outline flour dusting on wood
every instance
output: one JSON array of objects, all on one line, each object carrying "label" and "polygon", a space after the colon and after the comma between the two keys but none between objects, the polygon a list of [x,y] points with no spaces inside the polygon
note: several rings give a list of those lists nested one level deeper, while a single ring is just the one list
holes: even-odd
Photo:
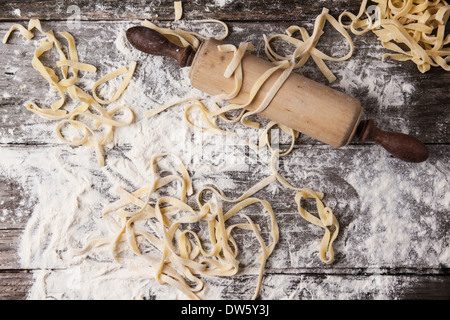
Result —
[{"label": "flour dusting on wood", "polygon": [[[260,178],[270,174],[268,150],[256,152],[249,149],[243,138],[257,139],[258,132],[239,125],[228,127],[239,133],[238,138],[200,133],[189,128],[182,118],[183,106],[177,106],[151,119],[144,118],[145,112],[166,103],[188,97],[212,98],[191,87],[188,80],[188,69],[181,69],[167,58],[148,56],[133,49],[126,41],[125,31],[132,23],[109,24],[92,43],[83,40],[83,30],[74,30],[73,34],[79,44],[80,57],[99,67],[98,77],[132,60],[139,61],[136,74],[125,93],[115,105],[127,105],[137,114],[135,124],[117,129],[114,138],[115,147],[106,151],[106,166],[99,169],[91,148],[62,146],[51,134],[55,125],[28,112],[29,122],[22,123],[21,133],[31,126],[33,139],[41,140],[48,144],[30,149],[14,146],[2,148],[0,168],[1,181],[16,181],[24,194],[20,202],[1,211],[1,221],[20,219],[23,214],[29,215],[19,252],[23,269],[34,269],[35,283],[28,297],[36,299],[186,299],[179,292],[148,277],[120,267],[112,258],[108,249],[99,250],[87,257],[77,255],[74,249],[84,246],[89,240],[105,234],[106,230],[101,215],[102,207],[118,198],[113,189],[119,185],[132,192],[150,182],[149,161],[152,155],[162,152],[172,152],[180,155],[192,175],[195,189],[207,184],[216,184],[230,195],[237,196]],[[450,196],[448,176],[449,164],[433,159],[420,165],[400,164],[375,146],[362,150],[353,146],[337,151],[326,146],[303,144],[302,136],[293,153],[283,160],[281,169],[293,185],[318,188],[326,194],[325,201],[333,210],[342,227],[335,247],[337,258],[332,268],[366,268],[375,275],[347,281],[332,275],[320,279],[310,276],[282,275],[284,268],[312,270],[324,268],[317,257],[317,250],[322,234],[322,230],[301,221],[292,196],[276,183],[263,190],[265,198],[277,208],[281,237],[279,245],[268,261],[261,295],[262,299],[352,299],[363,293],[372,298],[387,299],[407,285],[394,277],[381,276],[387,268],[396,266],[413,267],[419,264],[429,268],[450,267],[450,240],[445,233],[449,220]],[[347,93],[363,88],[383,108],[399,108],[410,99],[415,86],[404,79],[393,76],[387,81],[378,80],[375,70],[361,68],[351,60],[335,66],[340,88]],[[231,290],[241,290],[241,298],[250,298],[256,279],[257,270],[251,267],[235,278],[207,279],[206,298],[218,299],[235,295]],[[257,253],[243,235],[244,248],[241,259],[242,265],[250,265]],[[18,50],[12,61],[20,65],[29,63],[26,45],[32,51],[35,44],[32,40]],[[117,79],[99,87],[100,96],[110,97],[121,80]],[[52,92],[31,89],[46,104],[56,97]],[[9,64],[5,68],[17,74],[12,84],[24,83],[19,67]],[[11,143],[15,138],[15,127],[0,138],[1,143]],[[6,99],[17,96],[18,88],[4,88],[1,94]],[[80,79],[84,87],[90,88],[96,77],[87,75]],[[256,181],[239,181],[240,176],[254,176]],[[111,52],[104,52],[106,38],[110,42]],[[215,4],[222,7],[231,1],[219,0]],[[34,211],[26,213],[25,207],[34,205]],[[341,181],[339,191],[332,180]],[[369,164],[373,166],[370,171],[360,165]],[[2,121],[6,122],[8,114],[3,112]],[[411,207],[416,202],[421,208]],[[200,123],[200,115],[194,117]]]}]

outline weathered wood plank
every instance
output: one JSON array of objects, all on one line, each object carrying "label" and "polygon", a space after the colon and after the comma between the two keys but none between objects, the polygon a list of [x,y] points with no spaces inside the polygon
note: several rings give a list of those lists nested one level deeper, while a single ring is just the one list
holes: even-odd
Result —
[{"label": "weathered wood plank", "polygon": [[33,277],[32,273],[28,272],[20,271],[2,271],[0,274],[0,300],[23,300],[27,298],[28,292],[31,287],[33,283]]},{"label": "weathered wood plank", "polygon": [[[139,19],[174,20],[174,14],[173,1],[163,0],[146,1],[136,0],[124,2],[119,2],[112,0],[97,2],[81,0],[70,2],[65,2],[50,0],[24,3],[20,1],[9,1],[1,0],[0,7],[4,8],[0,15],[0,20],[20,20],[38,17],[42,19],[51,20],[127,20]],[[248,1],[236,0],[199,1],[189,0],[183,0],[184,15],[185,19],[200,19],[211,18],[232,21],[240,20],[249,21],[311,21],[313,16],[317,15],[325,5],[323,2],[310,0],[268,1],[252,0]],[[344,10],[357,12],[359,8],[358,1],[340,0],[334,2],[330,10],[340,13]]]},{"label": "weathered wood plank", "polygon": [[[446,300],[450,298],[450,278],[439,276],[421,276],[413,275],[395,276],[377,275],[355,276],[325,276],[307,274],[291,275],[270,274],[266,272],[263,282],[262,290],[260,299],[276,300],[281,299],[304,300],[334,300],[338,299],[343,300],[351,299],[368,300],[378,299],[437,300]],[[33,271],[28,272],[2,272],[0,279],[0,300],[22,300],[27,298],[29,291],[33,285]],[[238,282],[248,284],[239,286],[233,285],[236,279],[226,278],[217,279],[211,278],[207,279],[208,286],[215,287],[221,290],[221,299],[232,300],[240,300],[244,297],[250,298],[253,293],[254,276],[236,276]],[[159,299],[153,292],[142,293],[144,299]]]},{"label": "weathered wood plank", "polygon": [[18,250],[20,243],[22,234],[24,229],[0,229],[0,258],[1,264],[0,269],[3,270],[16,269],[20,269],[20,259],[18,255]]},{"label": "weathered wood plank", "polygon": [[[366,276],[329,276],[323,277],[311,275],[292,275],[293,279],[289,281],[279,281],[278,276],[269,275],[263,282],[264,286],[261,297],[264,299],[282,299],[286,297],[291,299],[310,300],[316,300],[325,299],[329,300],[356,299],[364,300],[383,299],[443,299],[447,300],[450,296],[449,283],[449,277],[429,276],[419,277],[415,275],[399,276],[374,275]],[[236,287],[229,286],[230,290],[236,290]]]},{"label": "weathered wood plank", "polygon": [[34,198],[27,192],[30,191],[25,189],[15,181],[0,175],[0,206],[1,210],[0,221],[0,227],[5,229],[12,228],[23,227],[26,223],[32,212],[33,208],[37,201],[38,200]]}]

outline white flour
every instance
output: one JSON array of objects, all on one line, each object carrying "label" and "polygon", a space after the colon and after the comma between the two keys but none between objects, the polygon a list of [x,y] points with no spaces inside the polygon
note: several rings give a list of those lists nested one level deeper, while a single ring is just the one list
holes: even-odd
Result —
[{"label": "white flour", "polygon": [[233,0],[216,0],[215,3],[216,6],[223,7],[233,2]]},{"label": "white flour", "polygon": [[401,77],[393,75],[388,79],[380,78],[375,71],[377,66],[363,66],[354,60],[350,60],[345,63],[345,65],[337,71],[339,84],[339,86],[345,90],[349,95],[357,91],[355,90],[367,89],[367,96],[374,99],[380,107],[382,109],[401,107],[408,103],[408,99],[414,91],[413,85],[404,81]]},{"label": "white flour", "polygon": [[[108,250],[100,250],[88,259],[75,254],[71,249],[83,246],[89,240],[106,232],[101,216],[101,208],[118,197],[113,192],[115,186],[120,185],[130,191],[146,185],[150,176],[148,162],[152,155],[167,151],[179,154],[193,175],[195,188],[214,182],[227,192],[239,186],[230,177],[229,172],[248,172],[251,163],[256,177],[269,174],[267,152],[261,151],[258,158],[250,158],[244,153],[245,143],[239,138],[201,134],[187,127],[181,116],[182,106],[178,106],[149,120],[144,117],[146,111],[168,102],[189,96],[207,98],[204,94],[192,88],[187,77],[188,69],[180,69],[165,58],[148,56],[132,49],[126,41],[124,31],[128,27],[121,24],[112,33],[119,35],[114,43],[119,53],[117,61],[112,62],[109,56],[98,64],[116,68],[131,60],[138,61],[137,73],[117,105],[123,104],[131,107],[136,115],[136,122],[128,127],[116,129],[114,149],[107,151],[106,167],[98,168],[92,149],[63,146],[55,139],[55,144],[24,151],[14,147],[2,149],[0,171],[2,175],[18,182],[28,194],[21,206],[37,202],[23,235],[19,254],[23,268],[40,270],[33,272],[35,282],[29,296],[35,299],[135,299],[146,298],[169,299],[185,299],[183,295],[168,286],[161,286],[153,280],[120,267],[112,260]],[[418,168],[405,166],[404,170],[391,171],[389,159],[383,154],[376,160],[367,160],[374,155],[359,152],[347,163],[336,168],[356,195],[333,204],[361,214],[349,222],[344,212],[338,212],[337,218],[347,219],[336,244],[336,251],[343,256],[340,262],[345,266],[346,256],[356,260],[347,265],[372,269],[375,275],[345,282],[341,277],[330,276],[318,282],[308,276],[294,277],[272,276],[263,281],[262,297],[270,299],[302,299],[353,298],[363,292],[374,298],[387,298],[401,286],[395,277],[377,276],[378,268],[401,265],[411,268],[418,262],[431,267],[450,266],[450,246],[448,237],[436,243],[420,242],[428,232],[430,239],[438,239],[450,217],[441,215],[447,212],[450,204],[447,176],[439,172],[448,172],[448,164],[439,162],[419,164]],[[378,82],[374,70],[358,68],[351,60],[344,63],[346,67],[337,72],[340,88],[350,94],[354,88],[367,87],[368,94],[378,101],[381,108],[398,107],[407,102],[414,89],[412,85],[394,77],[387,83]],[[317,236],[290,253],[276,251],[268,262],[270,268],[282,268],[287,264],[294,268],[321,266],[315,256],[322,232],[313,227],[302,224],[303,228]],[[283,168],[299,171],[298,184],[318,174],[302,169],[311,166],[309,155],[316,151],[296,149]],[[230,280],[211,279],[207,298],[220,298],[225,292]],[[110,96],[119,82],[119,78],[99,88],[102,96]],[[238,126],[239,136],[254,138],[258,135],[255,131]],[[19,218],[20,212],[2,211],[2,220]],[[333,168],[337,165],[320,157],[316,164],[325,168]],[[91,87],[94,79],[86,77],[81,80],[86,87]],[[281,189],[275,185],[268,188],[275,197]],[[374,163],[371,170],[361,169],[361,164]],[[47,124],[43,122],[42,126],[34,126],[48,132]],[[300,226],[292,226],[290,230],[280,230],[287,233],[295,230]],[[422,208],[411,208],[411,203],[421,204]],[[220,6],[226,5],[229,1],[215,1]],[[331,292],[341,292],[338,297],[329,296]],[[250,281],[248,290],[253,290],[254,282]],[[243,262],[254,257],[250,252]],[[252,268],[248,273],[256,274]]]}]

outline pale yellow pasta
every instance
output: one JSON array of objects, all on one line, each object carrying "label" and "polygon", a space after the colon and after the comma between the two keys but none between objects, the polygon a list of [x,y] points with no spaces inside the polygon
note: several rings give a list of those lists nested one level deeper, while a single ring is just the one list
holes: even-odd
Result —
[{"label": "pale yellow pasta", "polygon": [[[349,12],[343,12],[339,18],[340,25],[349,29],[355,34],[359,35],[372,31],[378,38],[383,46],[393,53],[383,54],[383,59],[390,58],[400,61],[411,61],[415,63],[420,72],[425,73],[433,66],[439,66],[450,72],[450,48],[444,46],[450,44],[450,35],[445,35],[445,29],[450,13],[450,7],[446,1],[442,0],[431,1],[427,0],[373,0],[376,5],[371,15],[368,11],[368,0],[363,0],[357,15]],[[349,19],[350,23],[343,23],[345,18]]]},{"label": "pale yellow pasta", "polygon": [[[137,65],[135,61],[132,61],[127,69],[126,67],[119,68],[106,75],[94,83],[92,90],[93,92],[93,96],[97,102],[104,104],[108,104],[114,102],[119,99],[129,84],[135,71]],[[110,100],[106,100],[99,98],[96,92],[97,88],[102,84],[112,79],[121,75],[125,74],[123,81],[115,93]]]},{"label": "pale yellow pasta", "polygon": [[29,40],[31,40],[34,36],[34,34],[26,28],[23,26],[19,24],[14,24],[5,35],[2,41],[4,45],[5,44],[6,44],[10,36],[13,31],[18,30],[21,34],[24,37]]},{"label": "pale yellow pasta", "polygon": [[[240,57],[235,54],[232,61],[225,72],[224,76],[228,78],[234,74],[235,82],[235,89],[230,93],[226,94],[226,93],[220,95],[214,96],[217,101],[233,99],[235,97],[239,94],[242,84],[242,66],[240,62],[241,57]],[[236,53],[236,47],[232,45],[220,45],[217,49],[221,52],[232,52]],[[240,45],[242,54],[244,54],[248,47],[251,51],[255,48],[249,43],[241,43]]]},{"label": "pale yellow pasta", "polygon": [[57,101],[52,104],[51,107],[53,110],[57,110],[61,108],[65,102],[65,96],[64,89],[58,82],[58,78],[55,72],[52,72],[46,67],[43,64],[39,59],[40,56],[46,52],[52,49],[54,42],[50,42],[44,40],[36,50],[34,56],[32,60],[32,64],[33,68],[39,72],[48,82],[51,88],[59,92],[61,98]]},{"label": "pale yellow pasta", "polygon": [[[79,60],[75,40],[71,34],[67,32],[58,32],[58,34],[59,34],[65,38],[68,44],[68,48],[70,59],[70,60],[74,62],[78,62]],[[65,77],[65,78],[60,80],[59,83],[61,86],[68,87],[75,85],[78,79],[78,69],[73,67],[69,70],[71,70],[72,76],[71,78],[67,78],[67,73]],[[92,66],[89,68],[93,69],[96,67]]]},{"label": "pale yellow pasta", "polygon": [[[145,115],[148,119],[170,108],[175,106],[184,104],[188,104],[184,112],[185,121],[191,128],[210,133],[236,136],[236,134],[225,130],[220,129],[214,122],[214,117],[209,109],[207,109],[204,103],[198,99],[194,98],[188,98],[166,105],[148,111]],[[206,124],[206,126],[201,126],[195,125],[193,121],[189,118],[189,111],[194,108],[200,109]]]},{"label": "pale yellow pasta", "polygon": [[[104,158],[100,147],[100,143],[95,132],[89,127],[85,123],[78,121],[70,119],[67,119],[60,121],[56,127],[56,132],[59,139],[67,144],[74,146],[86,145],[94,147],[97,161],[100,166],[104,166]],[[65,124],[69,124],[78,130],[83,132],[83,136],[80,140],[75,138],[71,140],[66,139],[61,132],[62,128]],[[93,137],[93,139],[89,139],[89,135]]]},{"label": "pale yellow pasta", "polygon": [[195,49],[199,48],[200,43],[198,39],[194,36],[187,32],[182,35],[180,35],[178,30],[171,30],[173,29],[159,27],[155,24],[149,21],[145,20],[141,24],[146,27],[156,31],[164,36],[172,42],[179,46],[186,47],[190,45]]},{"label": "pale yellow pasta", "polygon": [[[278,158],[280,151],[278,150],[273,152],[270,164],[273,174],[282,185],[289,189],[297,191],[295,198],[295,202],[297,203],[299,213],[305,220],[324,229],[325,233],[322,239],[319,249],[319,256],[322,261],[328,264],[332,263],[334,260],[334,255],[333,244],[339,233],[339,223],[333,214],[331,209],[323,204],[322,199],[324,195],[322,193],[306,188],[302,188],[294,187],[278,172],[276,162]],[[316,207],[320,218],[317,218],[304,209],[301,205],[300,202],[302,198],[312,198],[316,200]]]},{"label": "pale yellow pasta", "polygon": [[289,149],[284,152],[280,151],[279,156],[282,157],[287,155],[291,153],[294,147],[295,143],[295,139],[298,137],[299,133],[291,128],[288,127],[283,125],[278,124],[274,121],[270,121],[266,126],[266,127],[259,137],[259,142],[258,146],[253,146],[254,149],[258,149],[262,148],[266,146],[274,153],[278,149],[273,149],[269,137],[269,130],[270,130],[275,126],[279,126],[279,128],[287,134],[291,136],[291,143]]},{"label": "pale yellow pasta", "polygon": [[29,102],[26,104],[26,108],[30,111],[40,116],[49,120],[60,120],[69,118],[72,115],[77,112],[83,112],[88,110],[89,106],[89,104],[85,103],[80,104],[80,106],[79,106],[74,109],[69,113],[65,110],[57,110],[47,109],[41,108],[34,103],[33,102]]},{"label": "pale yellow pasta", "polygon": [[[339,232],[339,224],[329,207],[325,207],[322,201],[323,195],[309,189],[303,189],[296,194],[295,199],[298,206],[298,210],[301,216],[306,220],[311,223],[324,229],[325,233],[320,245],[319,251],[320,259],[328,264],[332,263],[334,260],[334,255],[333,244]],[[316,217],[303,208],[300,203],[302,198],[309,199],[315,199],[318,212],[319,218]]]},{"label": "pale yellow pasta", "polygon": [[183,14],[182,2],[180,1],[175,1],[174,4],[175,18],[174,20],[176,21],[181,19]]},{"label": "pale yellow pasta", "polygon": [[94,66],[89,64],[82,63],[77,61],[69,60],[60,60],[58,61],[57,62],[57,66],[60,67],[67,66],[72,68],[76,70],[80,70],[88,72],[96,72],[97,70],[98,69]]},{"label": "pale yellow pasta", "polygon": [[[265,264],[279,240],[279,230],[275,215],[268,201],[254,197],[257,192],[277,181],[298,192],[295,197],[299,212],[307,221],[325,229],[325,234],[320,247],[320,258],[327,263],[332,263],[334,255],[332,245],[338,233],[339,226],[330,209],[322,203],[323,194],[311,190],[295,188],[288,184],[276,171],[256,184],[239,197],[234,199],[228,198],[218,187],[208,186],[200,188],[195,195],[196,199],[196,206],[188,203],[188,196],[193,194],[192,183],[186,168],[178,156],[171,154],[161,154],[153,157],[150,163],[151,182],[148,186],[131,193],[119,187],[116,191],[120,199],[106,206],[103,211],[103,218],[109,223],[110,232],[114,235],[88,241],[84,249],[79,250],[77,254],[86,254],[97,247],[110,246],[112,255],[116,261],[130,267],[131,270],[153,277],[162,284],[168,284],[182,292],[192,299],[201,299],[202,290],[206,287],[203,276],[223,277],[235,275],[240,269],[237,258],[239,251],[238,245],[233,236],[233,230],[237,228],[252,231],[261,250],[255,261],[260,264],[255,293],[252,298],[258,298],[261,288]],[[255,224],[252,219],[240,211],[250,206],[259,204],[270,217],[269,232],[272,239],[269,244],[260,235],[261,226]],[[164,158],[170,158],[174,160],[179,172],[160,177],[157,162]],[[181,181],[180,195],[158,196],[156,191],[176,181]],[[317,218],[304,209],[301,204],[302,198],[315,199],[320,218]],[[207,225],[202,234],[198,234],[185,226],[200,223]],[[247,222],[228,223],[237,215],[242,216]],[[232,207],[225,211],[221,203],[235,203]],[[208,201],[203,200],[205,193],[212,193]],[[124,256],[123,251],[131,251],[134,256]],[[154,249],[142,251],[146,247]],[[142,258],[136,261],[135,256]]]},{"label": "pale yellow pasta", "polygon": [[[224,33],[220,36],[213,37],[215,38],[213,39],[219,40],[223,40],[227,37],[229,33],[229,29],[227,24],[225,22],[215,19],[204,19],[200,20],[193,20],[192,23],[201,23],[199,24],[208,23],[212,23],[221,25],[224,29]],[[199,34],[195,34],[201,39],[204,40],[208,39],[208,38]]]}]

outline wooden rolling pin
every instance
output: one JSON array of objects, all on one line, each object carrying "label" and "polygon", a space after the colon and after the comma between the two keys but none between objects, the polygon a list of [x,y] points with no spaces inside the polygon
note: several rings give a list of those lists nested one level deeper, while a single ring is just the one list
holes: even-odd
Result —
[{"label": "wooden rolling pin", "polygon": [[[304,77],[296,73],[292,73],[282,86],[266,109],[260,113],[264,117],[294,129],[304,134],[335,147],[341,147],[347,145],[355,135],[361,142],[374,142],[382,146],[394,156],[408,162],[421,162],[427,160],[429,153],[424,144],[414,137],[400,133],[388,132],[378,129],[372,120],[361,121],[363,110],[359,101],[355,98]],[[231,92],[235,89],[235,83],[233,77],[228,78],[224,77],[225,70],[233,57],[233,52],[220,52],[217,46],[223,43],[212,39],[205,41],[196,52],[190,46],[183,48],[172,43],[159,33],[149,28],[141,26],[136,26],[127,30],[127,39],[138,50],[154,55],[167,56],[176,59],[181,67],[191,66],[189,76],[192,86],[213,96]],[[253,85],[265,71],[274,66],[271,62],[259,58],[247,52],[242,60],[243,82],[239,94],[227,102],[239,104],[246,103]],[[252,102],[246,109],[253,110],[259,105],[282,71],[278,71],[265,82]]]}]

